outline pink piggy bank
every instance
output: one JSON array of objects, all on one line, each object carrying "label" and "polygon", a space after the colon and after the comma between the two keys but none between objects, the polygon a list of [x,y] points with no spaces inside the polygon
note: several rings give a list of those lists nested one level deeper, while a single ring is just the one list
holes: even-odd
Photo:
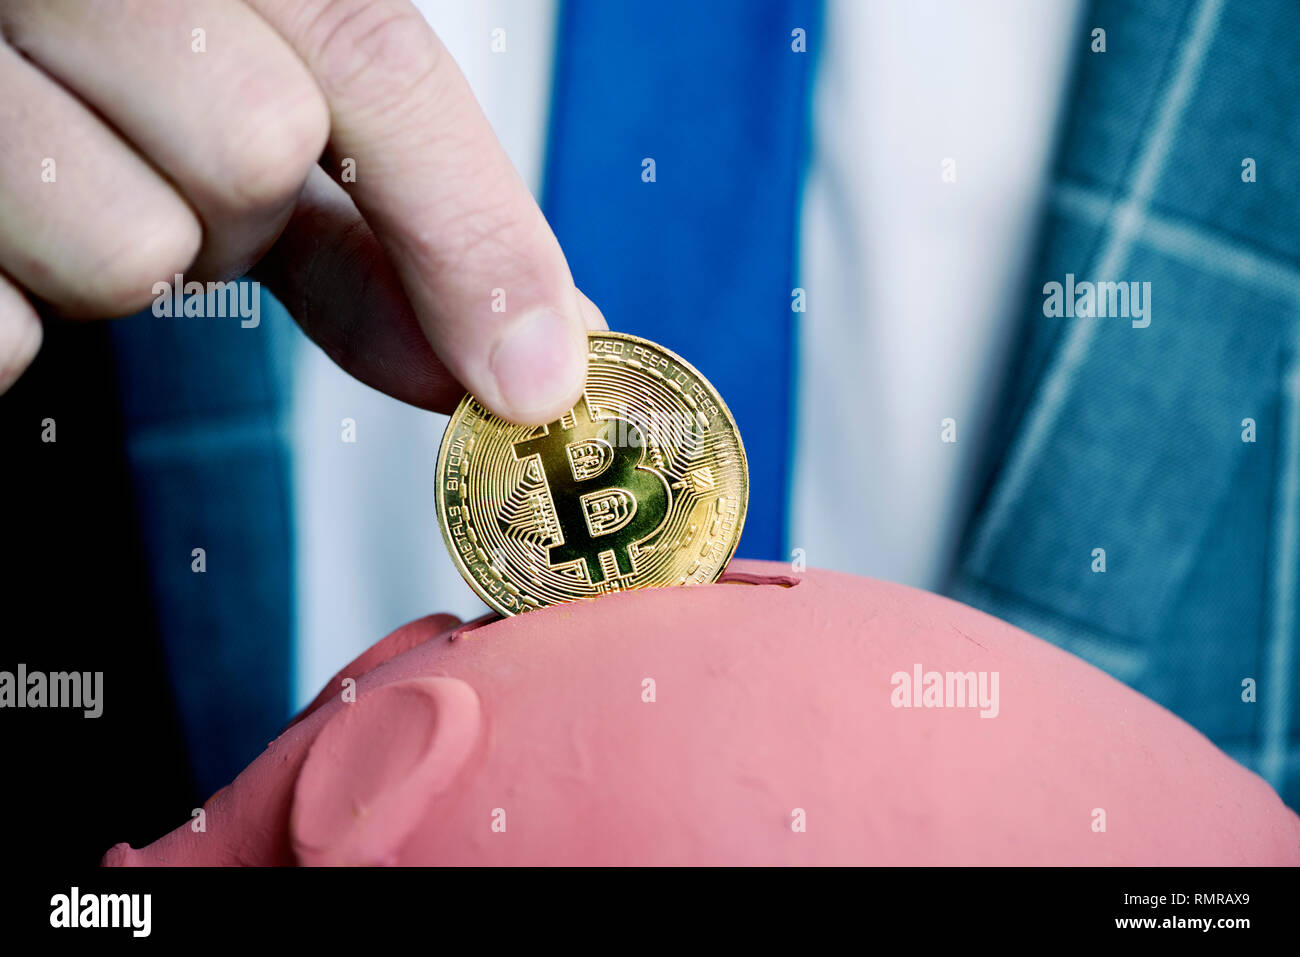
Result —
[{"label": "pink piggy bank", "polygon": [[785,565],[737,561],[718,585],[636,591],[467,625],[440,614],[406,624],[357,659],[235,781],[208,800],[201,831],[190,821],[140,851],[119,843],[103,859],[107,865],[501,865],[974,864],[1219,865],[1300,863],[1300,821],[1265,783],[1171,713],[1068,653],[972,608],[909,588],[821,570],[790,577]]}]

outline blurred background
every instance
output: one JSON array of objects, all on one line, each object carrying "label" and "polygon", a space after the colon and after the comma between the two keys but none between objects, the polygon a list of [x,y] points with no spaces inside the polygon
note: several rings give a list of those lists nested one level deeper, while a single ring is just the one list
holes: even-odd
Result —
[{"label": "blurred background", "polygon": [[[577,282],[616,329],[648,337],[683,355],[712,381],[736,415],[750,460],[752,500],[739,555],[867,574],[954,596],[1080,655],[1173,710],[1300,806],[1295,708],[1300,587],[1300,140],[1299,8],[1287,1],[793,0],[632,3],[491,0],[417,4],[451,51],[559,237]],[[432,468],[446,418],[405,406],[352,380],[311,344],[266,293],[260,323],[137,316],[110,324],[49,324],[42,356],[0,404],[0,465],[6,490],[3,669],[104,671],[104,717],[33,711],[0,713],[10,774],[2,808],[24,852],[93,863],[115,841],[151,841],[240,771],[340,667],[401,623],[437,610],[472,618],[485,610],[453,569],[436,525]],[[1048,288],[1077,281],[1137,284],[1145,315],[1051,315]],[[57,443],[40,441],[45,418],[57,420]]]}]

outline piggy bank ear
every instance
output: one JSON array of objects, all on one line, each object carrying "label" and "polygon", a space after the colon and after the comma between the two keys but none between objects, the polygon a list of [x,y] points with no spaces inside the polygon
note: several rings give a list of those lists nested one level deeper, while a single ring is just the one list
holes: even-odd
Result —
[{"label": "piggy bank ear", "polygon": [[403,843],[423,818],[430,800],[450,787],[474,749],[480,729],[480,704],[474,688],[457,678],[425,677],[393,683],[362,694],[356,701],[339,708],[313,741],[296,782],[290,822],[292,845],[300,865],[381,865],[393,863]]},{"label": "piggy bank ear", "polygon": [[333,676],[312,702],[292,719],[284,730],[300,722],[328,702],[340,696],[345,678],[356,679],[391,659],[439,634],[445,633],[461,625],[460,619],[453,615],[444,613],[431,615],[411,622],[397,629],[368,649]]}]

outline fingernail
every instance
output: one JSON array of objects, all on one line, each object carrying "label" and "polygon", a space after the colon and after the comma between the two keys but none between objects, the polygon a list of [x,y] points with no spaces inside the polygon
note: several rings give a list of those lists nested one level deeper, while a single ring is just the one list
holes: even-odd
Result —
[{"label": "fingernail", "polygon": [[493,349],[488,363],[505,408],[496,411],[523,424],[541,424],[556,419],[576,403],[585,379],[586,357],[579,332],[571,321],[548,307],[528,314],[509,327]]}]

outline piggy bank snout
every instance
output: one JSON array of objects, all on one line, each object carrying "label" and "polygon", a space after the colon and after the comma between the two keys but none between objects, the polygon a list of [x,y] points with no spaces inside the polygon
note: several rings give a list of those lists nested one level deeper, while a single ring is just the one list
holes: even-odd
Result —
[{"label": "piggy bank snout", "polygon": [[402,843],[421,820],[430,801],[449,788],[477,744],[481,720],[479,697],[468,683],[451,677],[417,677],[379,686],[337,710],[312,742],[295,784],[290,822],[291,845],[299,864],[383,865],[392,862]]}]

